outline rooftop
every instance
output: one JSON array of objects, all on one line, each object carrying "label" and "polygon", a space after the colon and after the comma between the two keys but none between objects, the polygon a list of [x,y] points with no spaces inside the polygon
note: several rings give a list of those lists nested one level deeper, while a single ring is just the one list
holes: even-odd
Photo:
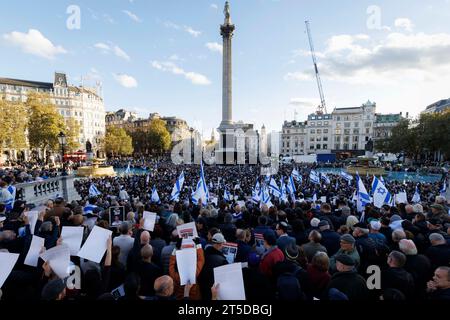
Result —
[{"label": "rooftop", "polygon": [[48,90],[53,89],[53,85],[52,83],[44,82],[33,81],[17,79],[4,78],[0,78],[0,84],[4,84],[18,86],[22,86],[35,88],[39,88],[48,89]]}]

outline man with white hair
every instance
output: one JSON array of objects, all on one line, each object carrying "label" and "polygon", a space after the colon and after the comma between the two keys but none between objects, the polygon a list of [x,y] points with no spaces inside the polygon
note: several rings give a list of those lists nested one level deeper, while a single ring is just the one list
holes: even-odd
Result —
[{"label": "man with white hair", "polygon": [[449,214],[450,214],[450,209],[448,205],[447,206],[447,201],[445,197],[443,196],[437,196],[435,200],[435,203],[440,205],[444,207]]},{"label": "man with white hair", "polygon": [[426,284],[432,274],[432,270],[430,260],[424,255],[418,253],[415,243],[411,240],[403,239],[399,241],[399,247],[401,251],[405,254],[406,258],[406,262],[403,268],[413,276],[415,283],[415,294],[416,298],[424,298],[425,288],[426,290]]},{"label": "man with white hair", "polygon": [[406,216],[405,217],[407,220],[412,221],[413,217],[414,219],[415,214],[413,205],[409,204],[408,203],[405,207]]},{"label": "man with white hair", "polygon": [[394,230],[392,234],[392,243],[390,247],[392,252],[392,250],[399,250],[399,244],[400,240],[405,239],[406,239],[406,235],[404,231],[400,229],[396,229],[398,230]]},{"label": "man with white hair", "polygon": [[384,234],[380,233],[381,226],[382,226],[380,221],[376,220],[372,220],[369,224],[369,233],[368,237],[372,239],[377,243],[381,245],[385,245],[388,243]]},{"label": "man with white hair", "polygon": [[433,269],[443,265],[449,265],[450,259],[450,247],[445,239],[441,234],[437,233],[433,233],[429,235],[429,239],[431,244],[431,246],[426,250],[425,255],[430,259]]}]

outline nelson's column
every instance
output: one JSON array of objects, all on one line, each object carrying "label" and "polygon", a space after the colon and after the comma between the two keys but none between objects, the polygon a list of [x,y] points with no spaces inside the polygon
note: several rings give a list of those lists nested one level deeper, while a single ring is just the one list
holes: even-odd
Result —
[{"label": "nelson's column", "polygon": [[220,149],[216,153],[216,157],[217,163],[233,164],[235,159],[235,142],[234,131],[235,127],[232,120],[232,39],[235,28],[231,21],[230,9],[229,2],[226,0],[224,12],[225,16],[224,24],[219,27],[223,38],[223,73],[222,96],[222,120],[218,129],[220,133]]}]

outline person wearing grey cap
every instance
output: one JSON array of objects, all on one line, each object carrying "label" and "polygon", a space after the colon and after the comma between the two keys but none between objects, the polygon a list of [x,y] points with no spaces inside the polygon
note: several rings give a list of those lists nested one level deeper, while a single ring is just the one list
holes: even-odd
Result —
[{"label": "person wearing grey cap", "polygon": [[341,236],[340,241],[340,248],[337,253],[330,258],[330,270],[332,273],[337,271],[336,264],[336,257],[342,255],[347,255],[351,257],[355,262],[355,267],[357,270],[360,264],[360,257],[358,252],[355,247],[355,241],[354,237],[349,234],[345,234]]}]

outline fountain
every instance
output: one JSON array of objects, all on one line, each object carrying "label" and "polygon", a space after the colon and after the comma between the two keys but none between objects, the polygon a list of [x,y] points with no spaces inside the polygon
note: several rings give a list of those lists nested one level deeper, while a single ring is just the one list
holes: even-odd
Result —
[{"label": "fountain", "polygon": [[77,177],[99,177],[112,176],[116,176],[116,174],[113,167],[104,164],[106,160],[107,159],[94,159],[91,166],[87,166],[79,167],[76,174]]},{"label": "fountain", "polygon": [[374,175],[378,176],[386,174],[384,168],[379,166],[375,165],[376,158],[366,157],[358,157],[355,162],[354,164],[350,165],[346,168],[346,171],[350,174],[354,175],[357,173],[360,175]]}]

